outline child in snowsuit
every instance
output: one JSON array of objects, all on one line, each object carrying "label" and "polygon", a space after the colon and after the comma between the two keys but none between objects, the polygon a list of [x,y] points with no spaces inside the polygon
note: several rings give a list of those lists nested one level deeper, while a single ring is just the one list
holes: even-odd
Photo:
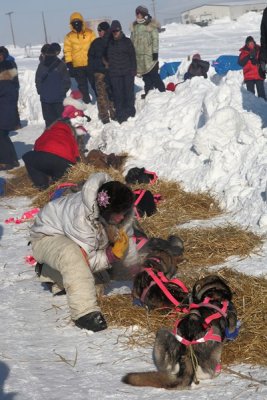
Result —
[{"label": "child in snowsuit", "polygon": [[240,54],[238,60],[239,65],[243,68],[244,81],[246,85],[247,90],[255,94],[255,86],[257,90],[258,96],[266,100],[266,97],[264,87],[264,78],[259,70],[260,66],[260,46],[256,44],[252,36],[248,36],[245,42],[245,46],[240,49]]},{"label": "child in snowsuit", "polygon": [[209,62],[202,60],[200,55],[198,53],[193,55],[191,64],[189,65],[188,70],[185,74],[184,76],[184,80],[190,79],[196,76],[203,76],[206,80],[207,76],[207,74],[210,65]]},{"label": "child in snowsuit", "polygon": [[58,52],[58,43],[54,43],[49,46],[43,59],[40,63],[37,69],[35,78],[36,88],[40,98],[42,108],[43,118],[44,118],[46,127],[50,126],[55,121],[60,118],[63,111],[63,100],[71,85],[70,78],[65,63],[60,60],[57,56]]},{"label": "child in snowsuit", "polygon": [[[38,262],[43,264],[40,273],[40,277],[43,282],[56,282],[61,289],[65,288],[72,319],[78,327],[94,331],[99,331],[107,328],[107,324],[98,304],[95,283],[95,274],[111,268],[113,263],[122,261],[124,266],[136,264],[137,260],[137,252],[135,242],[129,237],[133,236],[133,209],[134,197],[132,191],[125,185],[117,181],[112,181],[109,175],[102,173],[96,173],[91,175],[85,183],[81,191],[49,202],[38,214],[30,232],[33,251],[33,255]],[[111,226],[117,233],[111,240],[108,230]]]}]

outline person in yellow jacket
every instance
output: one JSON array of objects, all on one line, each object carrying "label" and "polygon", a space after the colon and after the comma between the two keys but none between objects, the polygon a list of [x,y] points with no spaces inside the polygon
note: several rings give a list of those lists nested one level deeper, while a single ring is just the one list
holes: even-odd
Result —
[{"label": "person in yellow jacket", "polygon": [[92,42],[96,39],[96,35],[91,29],[87,28],[83,16],[77,12],[73,12],[70,17],[70,23],[71,31],[64,37],[64,55],[66,64],[70,74],[76,81],[79,89],[83,96],[83,101],[88,104],[91,101],[89,91],[88,80],[93,90],[95,91],[94,77],[88,66],[88,51]]}]

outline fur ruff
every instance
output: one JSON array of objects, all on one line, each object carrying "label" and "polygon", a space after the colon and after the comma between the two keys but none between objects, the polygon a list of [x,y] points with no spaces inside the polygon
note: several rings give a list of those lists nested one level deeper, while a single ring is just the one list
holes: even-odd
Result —
[{"label": "fur ruff", "polygon": [[11,68],[13,69],[7,69],[1,72],[0,73],[0,80],[2,81],[9,80],[13,80],[18,75],[17,70],[16,68]]}]

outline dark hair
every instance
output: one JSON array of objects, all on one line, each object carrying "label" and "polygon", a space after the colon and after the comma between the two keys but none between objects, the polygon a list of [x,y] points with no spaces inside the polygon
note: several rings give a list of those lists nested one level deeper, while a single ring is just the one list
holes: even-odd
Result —
[{"label": "dark hair", "polygon": [[[97,203],[99,208],[100,214],[106,219],[113,213],[119,213],[123,212],[126,213],[132,209],[134,202],[134,196],[132,190],[124,184],[118,181],[111,181],[106,183],[105,183],[98,188]],[[101,196],[103,196],[108,201],[101,201]]]},{"label": "dark hair", "polygon": [[9,56],[9,53],[7,48],[3,46],[0,46],[0,54],[1,54],[3,55],[5,59]]}]

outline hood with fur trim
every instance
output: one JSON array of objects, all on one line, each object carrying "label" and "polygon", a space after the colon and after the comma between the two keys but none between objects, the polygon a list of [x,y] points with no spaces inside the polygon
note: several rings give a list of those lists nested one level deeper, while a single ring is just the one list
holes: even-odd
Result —
[{"label": "hood with fur trim", "polygon": [[131,31],[133,31],[135,25],[144,25],[146,26],[148,31],[151,31],[156,28],[158,31],[161,27],[161,24],[155,19],[151,17],[147,19],[141,24],[140,24],[135,20],[131,25]]}]

